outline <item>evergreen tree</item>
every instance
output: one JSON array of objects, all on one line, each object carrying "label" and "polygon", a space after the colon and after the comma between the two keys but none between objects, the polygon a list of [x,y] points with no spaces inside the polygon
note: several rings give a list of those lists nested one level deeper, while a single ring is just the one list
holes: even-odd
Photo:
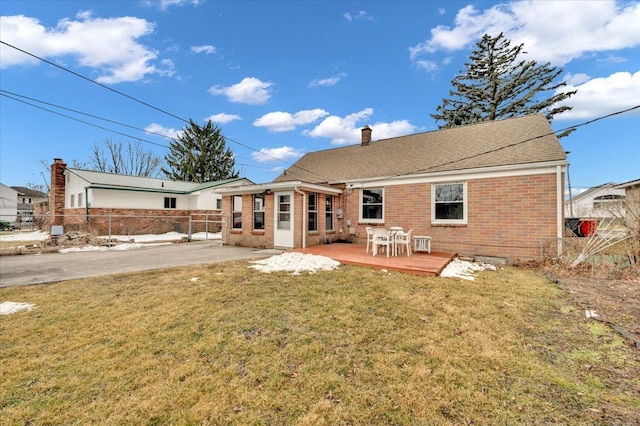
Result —
[{"label": "evergreen tree", "polygon": [[[559,106],[558,103],[571,97],[577,91],[554,92],[567,84],[553,82],[563,71],[547,63],[539,66],[536,61],[527,61],[520,58],[524,45],[511,47],[511,42],[501,33],[493,38],[486,33],[477,44],[477,48],[470,55],[470,62],[465,64],[466,72],[462,71],[452,81],[453,88],[449,93],[450,98],[446,98],[436,109],[437,113],[430,116],[438,122],[442,121],[438,128],[444,128],[473,123],[538,113],[543,113],[550,122],[555,114],[573,109],[569,106]],[[544,92],[552,92],[551,96],[545,96]],[[565,136],[570,132],[566,132],[559,137]]]},{"label": "evergreen tree", "polygon": [[191,119],[190,124],[184,128],[178,139],[171,142],[169,153],[164,156],[168,167],[161,169],[169,179],[193,182],[207,182],[232,178],[237,178],[239,174],[235,169],[235,158],[230,149],[226,147],[226,140],[219,127],[215,126],[209,120],[202,128]]}]

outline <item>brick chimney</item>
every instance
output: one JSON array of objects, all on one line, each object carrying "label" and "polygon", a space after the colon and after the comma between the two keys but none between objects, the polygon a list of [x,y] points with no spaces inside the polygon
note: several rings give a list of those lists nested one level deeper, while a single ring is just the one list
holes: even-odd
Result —
[{"label": "brick chimney", "polygon": [[63,217],[65,205],[65,184],[66,184],[64,171],[66,166],[62,159],[55,158],[51,168],[50,202],[50,225],[62,225],[64,221],[64,217]]},{"label": "brick chimney", "polygon": [[372,130],[367,124],[362,130],[361,146],[368,146],[371,141]]}]

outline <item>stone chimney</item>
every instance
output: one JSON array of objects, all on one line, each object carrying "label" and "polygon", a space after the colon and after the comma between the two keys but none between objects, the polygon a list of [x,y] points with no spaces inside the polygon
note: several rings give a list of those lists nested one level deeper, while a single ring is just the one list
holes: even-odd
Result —
[{"label": "stone chimney", "polygon": [[368,146],[371,141],[372,130],[367,124],[362,130],[361,146]]},{"label": "stone chimney", "polygon": [[50,200],[50,225],[62,225],[64,221],[64,217],[63,217],[65,205],[65,185],[66,183],[64,171],[66,166],[62,159],[55,158],[51,168]]}]

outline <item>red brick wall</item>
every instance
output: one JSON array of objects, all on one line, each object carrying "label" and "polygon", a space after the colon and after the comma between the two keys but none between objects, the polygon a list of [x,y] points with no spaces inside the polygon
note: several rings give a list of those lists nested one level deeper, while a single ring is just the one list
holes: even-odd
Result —
[{"label": "red brick wall", "polygon": [[406,230],[413,228],[413,235],[427,235],[432,237],[432,250],[453,251],[460,255],[505,257],[512,261],[540,258],[540,238],[551,239],[556,238],[557,195],[555,174],[471,180],[467,181],[467,225],[431,225],[431,184],[421,184],[401,186],[390,186],[385,188],[385,224],[358,223],[359,211],[359,191],[355,190],[345,198],[345,219],[349,219],[356,230],[355,240],[363,244],[366,240],[365,226],[401,226]]},{"label": "red brick wall", "polygon": [[[252,205],[253,199],[251,194],[243,195],[242,215],[243,225],[241,230],[231,230],[232,196],[223,196],[223,210],[229,218],[227,244],[240,246],[262,248],[272,248],[274,244],[274,194],[265,195],[265,228],[264,232],[253,230],[253,216]],[[326,231],[325,203],[324,194],[318,194],[318,231],[306,232],[306,246],[318,245],[327,242],[335,242],[338,238],[340,226],[339,221],[335,221],[333,231]],[[293,191],[294,233],[294,247],[302,247],[302,220],[307,218],[303,216],[303,195]],[[339,205],[339,197],[334,196],[334,217],[336,216]]]}]

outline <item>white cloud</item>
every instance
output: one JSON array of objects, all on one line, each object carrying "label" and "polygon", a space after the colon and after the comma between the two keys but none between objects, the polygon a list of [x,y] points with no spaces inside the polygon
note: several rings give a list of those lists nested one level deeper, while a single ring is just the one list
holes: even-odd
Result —
[{"label": "white cloud", "polygon": [[240,116],[232,114],[222,113],[218,113],[220,114],[215,114],[210,116],[207,118],[205,118],[205,121],[209,120],[215,123],[222,124],[226,124],[233,121],[242,119],[240,117]]},{"label": "white cloud", "polygon": [[163,127],[162,125],[156,123],[152,123],[143,129],[151,134],[163,136],[170,139],[176,139],[182,132],[182,130],[177,130],[170,128]]},{"label": "white cloud", "polygon": [[365,11],[358,11],[354,13],[348,12],[347,12],[343,14],[344,17],[347,21],[352,22],[355,20],[366,20],[370,21],[375,22],[375,18],[374,18]]},{"label": "white cloud", "polygon": [[292,115],[291,113],[278,111],[266,114],[254,121],[253,125],[257,127],[265,127],[272,132],[282,132],[294,130],[298,126],[312,123],[329,114],[328,112],[321,109],[315,109],[311,110],[302,110]]},{"label": "white cloud", "polygon": [[[361,129],[366,123],[358,123],[371,117],[374,111],[371,107],[363,110],[349,115],[345,117],[331,116],[326,118],[317,126],[313,130],[303,132],[307,135],[316,138],[320,137],[332,139],[331,143],[335,145],[341,145],[361,142]],[[414,132],[416,128],[405,120],[400,120],[389,123],[379,122],[371,125],[373,138],[375,140],[382,139],[409,134]]]},{"label": "white cloud", "polygon": [[427,60],[420,60],[415,62],[416,66],[426,71],[431,72],[435,71],[439,68],[437,64],[435,62]]},{"label": "white cloud", "polygon": [[[101,74],[96,80],[101,83],[110,84],[139,80],[150,74],[171,75],[173,71],[173,64],[163,65],[154,65],[158,52],[137,42],[138,39],[153,33],[155,25],[143,19],[132,17],[106,18],[107,19],[93,18],[89,12],[82,12],[77,15],[76,20],[66,18],[59,21],[55,28],[45,28],[38,19],[21,15],[0,17],[0,37],[3,41],[40,57],[54,60],[68,56],[75,57],[79,65],[94,69]],[[36,59],[3,44],[0,48],[0,68],[7,68],[11,66],[37,63]]]},{"label": "white cloud", "polygon": [[340,145],[354,143],[360,140],[360,130],[356,125],[357,122],[368,118],[372,115],[374,110],[370,107],[363,110],[343,117],[334,116],[330,116],[324,119],[320,124],[310,131],[304,131],[306,135],[316,138],[320,137],[332,139],[332,144]]},{"label": "white cloud", "polygon": [[309,83],[309,87],[328,86],[333,86],[337,84],[341,79],[347,76],[347,74],[345,73],[340,73],[336,75],[328,78],[320,79],[316,79],[312,81]]},{"label": "white cloud", "polygon": [[426,41],[410,48],[410,55],[413,60],[436,52],[460,50],[479,40],[486,33],[493,35],[503,32],[512,41],[512,45],[523,43],[528,54],[526,58],[543,62],[548,61],[557,66],[561,66],[587,53],[612,51],[637,46],[640,42],[640,3],[628,4],[610,1],[600,1],[542,2],[521,0],[504,4],[500,4],[484,10],[479,10],[472,6],[467,6],[459,10],[454,21],[455,25],[451,27],[441,25],[431,29],[431,37]]},{"label": "white cloud", "polygon": [[399,120],[388,123],[376,123],[370,126],[372,130],[372,136],[373,140],[377,140],[391,138],[399,136],[402,136],[414,133],[417,128],[406,120]]},{"label": "white cloud", "polygon": [[149,6],[159,6],[160,9],[164,11],[165,10],[172,6],[181,6],[187,4],[191,4],[195,6],[199,5],[201,2],[201,0],[164,0],[156,1],[148,0],[143,3]]},{"label": "white cloud", "polygon": [[200,46],[193,46],[192,45],[191,50],[196,53],[215,54],[217,49],[213,46],[209,45],[202,45]]},{"label": "white cloud", "polygon": [[576,80],[581,83],[565,86],[561,91],[573,90],[577,89],[577,93],[566,101],[567,105],[573,106],[572,110],[556,116],[555,119],[559,120],[582,119],[591,119],[632,107],[640,104],[640,70],[633,74],[626,72],[619,72],[603,78],[595,78],[585,81],[583,76]]},{"label": "white cloud", "polygon": [[267,102],[271,96],[273,83],[269,82],[265,82],[253,77],[247,77],[240,82],[228,87],[218,86],[220,85],[212,86],[208,91],[213,95],[226,95],[230,102],[256,105],[263,104]]},{"label": "white cloud", "polygon": [[258,152],[252,152],[252,158],[256,161],[263,163],[278,161],[287,161],[296,160],[301,157],[304,153],[303,151],[287,146],[276,148],[263,148]]}]

